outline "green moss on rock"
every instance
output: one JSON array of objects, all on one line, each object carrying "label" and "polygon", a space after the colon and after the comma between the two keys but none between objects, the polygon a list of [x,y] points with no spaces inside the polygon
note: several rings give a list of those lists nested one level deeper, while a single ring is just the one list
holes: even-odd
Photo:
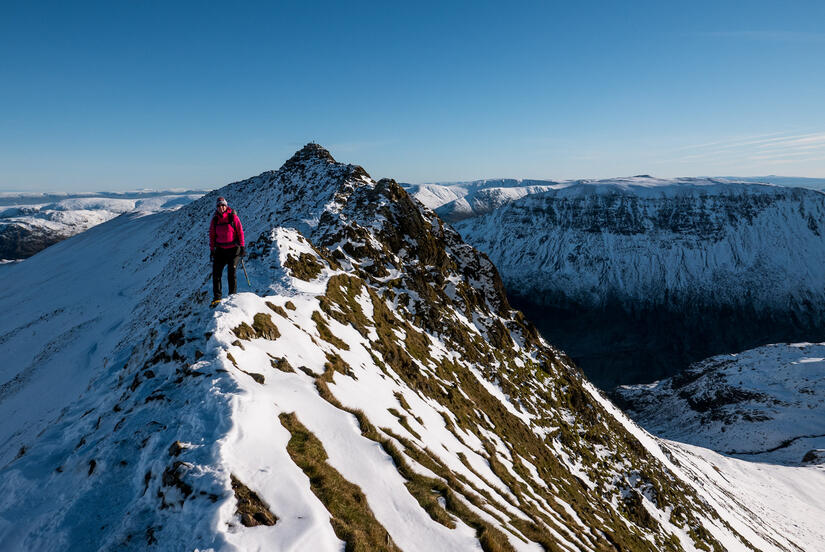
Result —
[{"label": "green moss on rock", "polygon": [[272,356],[270,362],[272,367],[283,372],[287,372],[290,373],[295,372],[294,368],[289,363],[286,358],[280,357],[276,358]]},{"label": "green moss on rock", "polygon": [[273,322],[269,314],[262,313],[258,313],[254,315],[252,328],[254,329],[258,337],[271,340],[275,340],[280,337],[280,333],[277,327]]},{"label": "green moss on rock", "polygon": [[284,308],[278,305],[276,305],[268,301],[267,300],[266,304],[269,308],[284,318],[288,318],[288,316]]}]

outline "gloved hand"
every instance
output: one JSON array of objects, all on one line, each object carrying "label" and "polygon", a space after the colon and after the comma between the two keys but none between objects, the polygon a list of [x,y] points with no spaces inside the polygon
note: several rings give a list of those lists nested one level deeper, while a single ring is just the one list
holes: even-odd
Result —
[{"label": "gloved hand", "polygon": [[210,253],[209,256],[210,262],[214,262],[214,250],[210,249]]},{"label": "gloved hand", "polygon": [[245,247],[246,246],[240,246],[240,254],[239,252],[240,257],[245,257],[246,252]]}]

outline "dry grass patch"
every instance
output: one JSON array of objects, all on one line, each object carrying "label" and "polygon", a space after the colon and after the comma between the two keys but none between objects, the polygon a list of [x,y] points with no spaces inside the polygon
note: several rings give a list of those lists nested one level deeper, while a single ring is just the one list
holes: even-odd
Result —
[{"label": "dry grass patch", "polygon": [[321,339],[330,343],[339,349],[348,350],[350,349],[349,345],[333,334],[326,322],[319,311],[314,311],[311,318],[316,324]]},{"label": "dry grass patch", "polygon": [[328,458],[321,442],[291,413],[279,415],[281,423],[290,432],[291,437],[287,445],[287,451],[294,462],[302,469],[309,479],[312,491],[324,505],[331,515],[331,524],[337,537],[346,542],[346,552],[401,552],[385,529],[376,519],[368,504],[365,496],[359,487],[348,481],[326,462]]},{"label": "dry grass patch", "polygon": [[409,433],[413,436],[420,441],[421,439],[421,435],[411,428],[408,421],[406,416],[402,415],[398,410],[389,407],[388,412],[398,419],[400,425]]},{"label": "dry grass patch", "polygon": [[268,307],[276,313],[285,318],[289,318],[286,312],[283,307],[274,304],[268,301],[267,300],[266,304]]},{"label": "dry grass patch", "polygon": [[359,297],[362,291],[363,284],[361,280],[347,275],[340,274],[330,277],[325,295],[320,297],[320,305],[323,311],[343,325],[352,325],[362,336],[367,337],[368,333],[368,327],[372,324],[364,314],[357,298]]}]

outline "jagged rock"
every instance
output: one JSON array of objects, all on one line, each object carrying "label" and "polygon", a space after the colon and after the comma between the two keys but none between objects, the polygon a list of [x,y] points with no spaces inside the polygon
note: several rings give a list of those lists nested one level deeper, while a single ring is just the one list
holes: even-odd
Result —
[{"label": "jagged rock", "polygon": [[825,449],[812,449],[805,453],[801,461],[806,464],[812,464],[814,465],[825,464]]},{"label": "jagged rock", "polygon": [[251,490],[233,475],[231,479],[232,488],[237,502],[236,514],[240,516],[241,522],[245,527],[252,527],[260,525],[272,526],[277,522],[277,518],[255,492]]}]

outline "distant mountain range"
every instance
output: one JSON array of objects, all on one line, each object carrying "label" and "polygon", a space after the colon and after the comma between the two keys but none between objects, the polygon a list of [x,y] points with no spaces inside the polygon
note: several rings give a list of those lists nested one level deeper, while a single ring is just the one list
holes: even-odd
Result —
[{"label": "distant mountain range", "polygon": [[[0,192],[0,263],[24,259],[52,244],[123,213],[136,209],[143,210],[173,209],[205,194],[206,190],[176,190],[160,191],[144,190],[131,192],[42,193],[22,192]],[[541,180],[498,179],[467,182],[403,185],[420,200],[432,208],[450,203],[449,207],[440,210],[439,214],[447,220],[455,220],[484,213],[515,199],[531,194],[566,186],[571,183]],[[718,177],[727,179],[769,183],[778,185],[803,187],[820,190],[825,189],[825,179],[775,176],[757,177]]]},{"label": "distant mountain range", "polygon": [[567,351],[596,383],[608,389],[620,383],[643,383],[678,373],[691,363],[716,354],[739,351],[765,344],[786,341],[825,341],[825,195],[809,189],[701,178],[663,179],[641,176],[606,180],[554,182],[504,180],[408,186],[410,192],[452,224],[465,240],[487,254],[500,272],[511,300],[534,320],[544,335]]},{"label": "distant mountain range", "polygon": [[[527,179],[489,179],[470,181],[440,182],[416,184],[401,184],[405,189],[425,205],[437,211],[441,217],[451,223],[462,219],[487,213],[496,208],[527,195],[563,188],[575,185],[629,181],[628,177],[615,179],[595,180],[584,179],[559,181]],[[822,191],[825,187],[825,178],[788,177],[778,176],[735,177],[731,176],[670,179],[657,179],[647,175],[638,175],[630,178],[646,179],[649,184],[653,182],[663,183],[681,181],[691,181],[740,182],[812,189]]]},{"label": "distant mountain range", "polygon": [[24,259],[53,244],[124,213],[133,211],[152,212],[177,208],[203,195],[205,191],[146,191],[115,193],[91,193],[71,194],[43,193],[0,193],[0,261],[7,261]]}]

